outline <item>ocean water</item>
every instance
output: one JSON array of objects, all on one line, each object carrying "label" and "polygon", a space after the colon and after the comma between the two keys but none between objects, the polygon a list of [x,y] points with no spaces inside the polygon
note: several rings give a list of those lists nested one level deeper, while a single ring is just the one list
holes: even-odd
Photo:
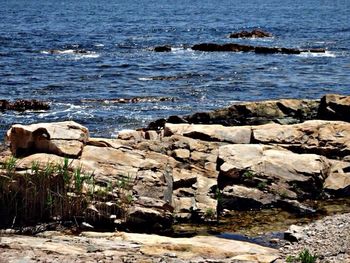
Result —
[{"label": "ocean water", "polygon": [[[73,120],[87,126],[93,136],[113,137],[120,129],[145,127],[151,120],[172,115],[180,115],[215,109],[240,101],[280,98],[318,98],[327,93],[350,94],[350,0],[257,0],[237,1],[181,0],[167,1],[159,0],[119,1],[91,0],[82,1],[54,0],[39,1],[31,0],[10,0],[1,2],[0,15],[0,99],[38,99],[50,102],[51,110],[43,112],[0,112],[0,135],[4,134],[11,124]],[[208,53],[192,51],[189,47],[202,42],[226,43],[303,48],[326,48],[326,54],[313,54],[287,55],[275,54],[265,55],[250,53]],[[259,28],[272,33],[275,37],[264,39],[227,39],[229,33]],[[114,103],[107,100],[134,97],[172,97],[175,101],[142,102],[138,103]],[[173,46],[170,53],[158,53],[151,51],[152,47],[166,44]]]}]

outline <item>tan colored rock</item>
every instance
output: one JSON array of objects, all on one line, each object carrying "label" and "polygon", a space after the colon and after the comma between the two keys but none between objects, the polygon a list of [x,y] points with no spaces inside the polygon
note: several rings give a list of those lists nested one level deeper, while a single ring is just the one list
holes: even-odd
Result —
[{"label": "tan colored rock", "polygon": [[117,232],[110,233],[82,232],[79,236],[67,235],[57,232],[45,232],[36,237],[14,235],[1,237],[1,242],[2,246],[0,256],[0,262],[12,262],[26,261],[31,262],[32,258],[41,262],[103,262],[167,262],[171,263],[180,262],[202,262],[206,261],[225,262],[239,262],[268,263],[272,262],[278,258],[279,254],[277,250],[245,242],[214,237],[212,236],[200,236],[189,238],[175,238],[153,235]]},{"label": "tan colored rock", "polygon": [[199,175],[195,172],[187,169],[175,168],[174,168],[172,172],[173,180],[173,186],[174,190],[178,189],[179,188],[185,188],[190,187],[197,182],[197,175]]},{"label": "tan colored rock", "polygon": [[142,131],[130,130],[123,130],[118,132],[117,138],[121,140],[130,140],[141,141],[145,137]]},{"label": "tan colored rock", "polygon": [[150,131],[146,131],[145,134],[145,139],[150,140],[157,140],[161,137],[160,136],[157,132],[158,131],[152,130],[148,130]]},{"label": "tan colored rock", "polygon": [[197,139],[208,141],[218,141],[234,143],[250,143],[251,135],[251,128],[242,126],[243,127],[226,127],[221,125],[217,125],[183,124],[174,124],[166,123],[165,128],[165,136],[170,136],[176,134],[181,135],[192,138]]},{"label": "tan colored rock", "polygon": [[185,160],[189,159],[190,155],[190,151],[186,149],[178,149],[174,150],[173,154],[174,158],[181,160]]},{"label": "tan colored rock", "polygon": [[345,195],[350,193],[350,173],[345,173],[341,170],[338,171],[334,172],[333,172],[327,177],[324,183],[324,187],[326,190],[339,191],[341,195]]},{"label": "tan colored rock", "polygon": [[279,144],[284,147],[299,151],[308,152],[317,152],[318,154],[325,155],[336,158],[340,158],[349,154],[350,150],[350,123],[337,121],[330,121],[312,120],[299,124],[289,125],[269,124],[258,126],[252,126],[254,140],[256,143],[271,144]]},{"label": "tan colored rock", "polygon": [[98,138],[89,138],[89,142],[88,140],[87,144],[88,145],[99,147],[109,147],[117,149],[119,148],[126,147],[125,144],[123,144],[121,140],[116,139]]},{"label": "tan colored rock", "polygon": [[260,209],[264,207],[272,206],[277,201],[276,196],[270,193],[266,193],[260,190],[255,188],[251,188],[239,185],[231,185],[225,187],[222,191],[222,209],[241,210],[248,210],[253,208],[256,209]]},{"label": "tan colored rock", "polygon": [[[18,160],[17,163],[17,168],[20,169],[30,169],[34,163],[38,164],[39,166],[43,168],[47,166],[49,164],[63,164],[64,162],[64,157],[61,157],[53,154],[37,153],[39,154],[34,154],[23,158]],[[73,168],[75,164],[80,163],[73,159],[69,159],[69,163]]]},{"label": "tan colored rock", "polygon": [[218,260],[229,259],[233,259],[236,257],[242,257],[247,258],[248,256],[253,260],[249,262],[271,262],[278,258],[277,251],[273,249],[263,247],[250,243],[240,241],[223,239],[211,236],[198,236],[191,238],[178,238],[174,239],[166,237],[153,235],[149,236],[138,234],[125,234],[124,236],[125,240],[129,241],[140,242],[145,246],[141,249],[145,254],[156,255],[162,255],[170,251],[175,252],[180,259],[190,260],[195,257],[199,257],[207,259],[214,259]]},{"label": "tan colored rock", "polygon": [[[252,144],[250,145],[239,144],[235,145],[229,145],[220,147],[219,152],[219,162],[223,164],[219,167],[220,171],[219,176],[228,183],[233,179],[239,182],[249,181],[259,187],[259,182],[264,183],[264,189],[268,191],[280,184],[282,189],[287,185],[291,191],[297,191],[298,197],[306,196],[316,194],[322,190],[321,187],[324,180],[329,175],[331,164],[325,157],[313,154],[298,154],[273,146],[269,146]],[[273,188],[270,188],[272,182],[275,184]],[[294,187],[297,183],[298,187]]]},{"label": "tan colored rock", "polygon": [[20,124],[13,125],[7,133],[7,138],[10,142],[12,153],[17,156],[27,155],[33,153],[50,153],[62,156],[68,156],[75,157],[79,156],[85,143],[88,141],[89,135],[88,129],[81,125],[71,121],[65,121],[67,122],[43,123],[28,125],[18,125]]}]

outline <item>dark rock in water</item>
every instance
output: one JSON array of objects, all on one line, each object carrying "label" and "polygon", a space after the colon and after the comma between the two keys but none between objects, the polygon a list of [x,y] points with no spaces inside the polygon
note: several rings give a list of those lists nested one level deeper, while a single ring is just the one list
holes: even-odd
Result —
[{"label": "dark rock in water", "polygon": [[257,125],[272,122],[284,124],[298,123],[303,121],[312,119],[316,117],[319,103],[319,101],[313,100],[282,99],[281,100],[258,102],[250,102],[235,104],[226,108],[220,109],[210,112],[202,112],[183,117],[190,123],[203,124],[221,124],[226,126],[241,125]]},{"label": "dark rock in water", "polygon": [[328,94],[321,99],[321,101],[318,113],[318,118],[328,120],[340,120],[350,122],[350,96],[345,96],[334,94]]},{"label": "dark rock in water", "polygon": [[255,29],[251,31],[244,31],[233,33],[229,35],[229,38],[259,38],[272,37],[272,34],[261,30],[259,29]]},{"label": "dark rock in water", "polygon": [[303,51],[297,49],[287,48],[268,47],[267,47],[255,47],[255,53],[260,54],[272,54],[276,53],[285,54],[299,54]]},{"label": "dark rock in water", "polygon": [[299,54],[303,52],[307,52],[324,53],[325,51],[324,49],[320,49],[314,50],[316,49],[304,50],[291,48],[269,47],[254,46],[237,44],[232,44],[234,43],[219,45],[221,44],[209,43],[203,43],[201,44],[197,44],[193,46],[192,45],[192,50],[208,52],[254,52],[258,54]]},{"label": "dark rock in water", "polygon": [[158,46],[153,49],[155,52],[169,52],[171,51],[171,47],[167,45],[163,46]]},{"label": "dark rock in water", "polygon": [[49,104],[46,102],[40,101],[33,99],[35,100],[19,100],[12,102],[10,102],[6,100],[0,100],[0,110],[2,111],[9,110],[16,111],[35,110],[49,110],[50,108]]},{"label": "dark rock in water", "polygon": [[198,51],[213,52],[253,52],[255,48],[253,46],[236,44],[223,44],[223,45],[212,43],[202,43],[204,44],[199,44],[192,46],[192,50]]}]

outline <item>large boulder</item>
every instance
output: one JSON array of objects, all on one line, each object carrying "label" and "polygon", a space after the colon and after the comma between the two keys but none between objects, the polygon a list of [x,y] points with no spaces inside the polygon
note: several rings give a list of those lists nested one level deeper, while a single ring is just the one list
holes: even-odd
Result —
[{"label": "large boulder", "polygon": [[105,185],[109,185],[117,190],[118,194],[123,193],[126,199],[124,210],[125,216],[123,224],[134,230],[143,231],[147,229],[150,231],[158,231],[166,229],[172,224],[173,214],[172,216],[173,208],[171,205],[173,188],[172,169],[177,163],[174,159],[165,155],[153,152],[148,152],[132,149],[128,147],[113,148],[107,147],[85,146],[81,156],[80,163],[85,170],[93,172],[96,182]]},{"label": "large boulder", "polygon": [[23,156],[35,153],[52,153],[61,156],[78,157],[80,154],[89,137],[88,129],[81,125],[72,121],[65,121],[67,122],[45,123],[26,125],[15,124],[7,131],[7,139],[10,143],[11,151],[14,156]]},{"label": "large boulder", "polygon": [[[224,192],[231,193],[233,198],[250,198],[254,195],[253,200],[257,201],[264,199],[273,201],[274,198],[267,198],[267,195],[262,195],[261,191],[267,193],[271,193],[280,198],[296,199],[301,200],[308,198],[315,198],[322,192],[324,179],[328,177],[331,165],[330,161],[324,157],[313,154],[297,154],[275,146],[270,146],[255,144],[246,145],[241,144],[221,146],[219,149],[219,158],[218,162],[219,168],[219,188],[224,190]],[[243,185],[258,188],[261,192],[258,192],[243,188],[237,189],[236,185]],[[261,204],[266,205],[266,201],[259,201]],[[230,196],[226,193],[226,197]],[[231,186],[231,188],[226,187]]]}]

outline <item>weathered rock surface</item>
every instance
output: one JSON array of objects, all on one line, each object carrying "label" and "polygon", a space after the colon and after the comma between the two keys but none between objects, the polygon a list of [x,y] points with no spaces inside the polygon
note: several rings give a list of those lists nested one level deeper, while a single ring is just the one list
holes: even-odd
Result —
[{"label": "weathered rock surface", "polygon": [[245,102],[232,105],[226,108],[215,110],[216,111],[197,113],[184,117],[184,119],[190,123],[197,124],[221,124],[226,126],[245,125],[259,125],[273,122],[283,124],[299,123],[307,120],[314,119],[317,115],[319,105],[319,101],[315,100],[280,99],[280,100],[252,102]]},{"label": "weathered rock surface", "polygon": [[[219,189],[223,189],[225,199],[232,197],[233,200],[224,200],[228,203],[232,203],[239,207],[246,205],[245,209],[254,208],[260,208],[267,205],[273,205],[279,199],[289,198],[301,200],[316,197],[321,193],[324,180],[328,175],[331,164],[326,158],[312,154],[297,154],[278,147],[253,144],[247,145],[238,144],[219,147],[218,165],[219,163]],[[245,185],[258,188],[260,191],[243,187],[238,187],[239,183]],[[240,206],[239,200],[243,201]],[[249,199],[250,203],[244,200]]]},{"label": "weathered rock surface", "polygon": [[333,158],[342,158],[350,154],[350,124],[349,122],[310,120],[303,123],[291,125],[267,124],[253,127],[253,139],[254,143],[271,144],[278,144],[297,152],[302,152],[315,153]]},{"label": "weathered rock surface", "polygon": [[195,139],[200,139],[210,141],[217,141],[233,143],[250,143],[251,135],[251,127],[225,127],[221,125],[202,125],[180,124],[172,124],[168,123],[165,125],[165,129],[164,136],[170,136],[174,134],[182,135],[188,137]]},{"label": "weathered rock surface", "polygon": [[272,37],[272,34],[259,29],[255,29],[251,31],[243,31],[229,34],[229,38],[261,38]]},{"label": "weathered rock surface", "polygon": [[26,125],[14,124],[7,134],[7,138],[10,142],[13,155],[18,156],[27,155],[33,153],[50,153],[62,156],[78,157],[83,149],[84,144],[88,141],[89,135],[88,129],[77,123],[70,121],[64,122],[35,124],[24,126]]},{"label": "weathered rock surface", "polygon": [[[73,122],[29,125],[15,125],[7,132],[12,152],[17,156],[33,154],[19,160],[17,169],[21,172],[29,170],[33,161],[44,165],[51,162],[63,163],[65,157],[70,157],[69,162],[73,168],[81,167],[88,174],[93,174],[97,187],[97,191],[107,191],[106,196],[89,207],[89,212],[97,214],[96,218],[102,218],[117,225],[140,231],[158,231],[169,228],[174,221],[207,220],[215,220],[222,209],[238,210],[267,208],[276,206],[299,213],[313,213],[314,209],[303,204],[304,199],[349,195],[350,147],[350,123],[343,121],[310,120],[319,114],[319,100],[295,100],[291,99],[237,104],[227,108],[207,113],[200,113],[184,117],[170,117],[174,124],[164,120],[154,125],[165,128],[160,130],[125,131],[120,133],[117,139],[89,138],[87,129]],[[117,212],[120,199],[124,200],[122,212]],[[345,105],[346,100],[342,97],[341,102]]]},{"label": "weathered rock surface", "polygon": [[260,246],[255,244],[239,241],[230,240],[214,237],[199,236],[191,238],[172,238],[154,235],[135,234],[127,233],[104,233],[84,232],[77,236],[67,235],[57,232],[45,232],[36,237],[22,236],[11,235],[1,237],[0,254],[0,262],[54,262],[171,262],[175,263],[190,262],[247,262],[266,263],[271,262],[279,257],[277,250]]},{"label": "weathered rock surface", "polygon": [[312,50],[300,49],[289,48],[271,47],[254,46],[237,44],[232,43],[226,44],[204,43],[200,43],[202,44],[197,44],[193,46],[192,45],[192,50],[198,51],[213,52],[253,52],[261,54],[277,54],[275,53],[284,54],[299,54],[303,52],[320,53],[325,53],[325,50],[321,49],[320,50],[316,50],[310,49]]}]

